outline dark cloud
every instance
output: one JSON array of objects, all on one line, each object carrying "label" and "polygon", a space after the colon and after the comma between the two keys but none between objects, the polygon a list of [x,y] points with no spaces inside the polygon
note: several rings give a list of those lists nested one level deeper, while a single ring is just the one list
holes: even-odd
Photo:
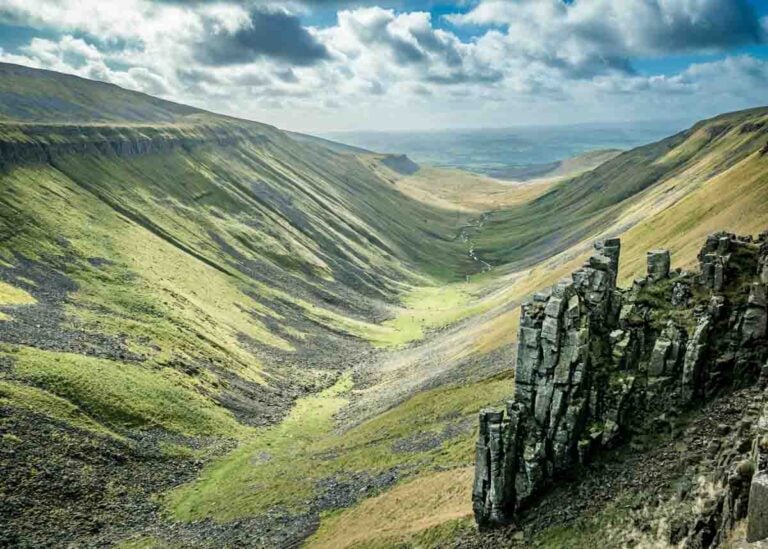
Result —
[{"label": "dark cloud", "polygon": [[429,21],[424,25],[415,23],[395,30],[392,26],[395,21],[396,15],[392,12],[381,10],[376,16],[364,21],[350,20],[351,25],[357,37],[361,43],[369,47],[382,47],[389,50],[395,63],[402,66],[419,64],[432,65],[439,63],[454,68],[461,67],[464,61],[463,57],[457,48],[457,40],[438,33]]},{"label": "dark cloud", "polygon": [[754,8],[745,0],[711,0],[704,3],[701,12],[693,16],[682,9],[674,13],[671,19],[666,13],[666,21],[660,17],[664,15],[660,4],[655,2],[655,9],[660,18],[659,25],[648,24],[645,29],[646,39],[660,51],[687,51],[714,48],[725,48],[760,42],[764,39],[763,30]]},{"label": "dark cloud", "polygon": [[393,15],[382,11],[378,16],[365,24],[355,21],[353,24],[354,30],[360,42],[368,46],[374,45],[383,46],[390,50],[396,63],[400,65],[406,65],[420,63],[427,59],[426,55],[417,45],[394,34],[390,31],[389,26],[393,19]]},{"label": "dark cloud", "polygon": [[633,60],[639,57],[724,51],[741,46],[766,42],[766,33],[753,5],[747,0],[593,0],[567,3],[556,0],[521,0],[517,2],[498,2],[485,0],[468,13],[448,18],[454,23],[506,28],[506,34],[500,44],[510,56],[530,65],[538,65],[557,70],[565,79],[582,80],[613,73],[622,73],[626,76],[634,76]]},{"label": "dark cloud", "polygon": [[440,57],[449,66],[453,67],[460,66],[463,62],[461,54],[457,50],[454,43],[440,38],[432,29],[416,29],[412,31],[412,35],[421,47],[430,52]]},{"label": "dark cloud", "polygon": [[298,83],[299,80],[295,73],[292,69],[289,68],[285,69],[276,70],[275,74],[280,81],[287,83]]},{"label": "dark cloud", "polygon": [[588,56],[578,62],[550,57],[546,58],[531,56],[530,60],[544,63],[548,66],[559,70],[563,76],[569,79],[578,80],[590,79],[598,75],[613,72],[618,72],[627,75],[633,75],[637,73],[632,65],[631,58],[617,55],[595,55]]},{"label": "dark cloud", "polygon": [[636,0],[620,0],[612,9],[621,10],[621,3],[626,4],[626,12],[631,23],[620,26],[613,24],[610,17],[587,17],[579,19],[579,23],[571,25],[569,31],[580,39],[597,47],[600,52],[623,50],[630,54],[634,53],[655,52],[666,54],[728,48],[758,43],[765,39],[764,32],[756,12],[747,0],[693,0],[689,2],[667,2],[660,0],[648,0],[641,3]]},{"label": "dark cloud", "polygon": [[245,64],[262,57],[268,57],[278,59],[294,65],[311,65],[329,58],[328,50],[310,34],[297,17],[282,11],[262,11],[254,9],[250,15],[250,25],[234,33],[220,32],[211,34],[205,41],[197,45],[197,58],[202,62],[209,65],[228,65]]}]

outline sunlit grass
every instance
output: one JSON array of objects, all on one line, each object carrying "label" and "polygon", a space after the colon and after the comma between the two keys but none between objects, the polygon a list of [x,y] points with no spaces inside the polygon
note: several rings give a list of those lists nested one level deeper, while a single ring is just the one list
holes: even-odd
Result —
[{"label": "sunlit grass", "polygon": [[0,378],[0,404],[14,407],[23,408],[35,413],[44,415],[81,429],[116,438],[122,438],[93,419],[71,402],[39,388],[12,381],[5,381]]},{"label": "sunlit grass", "polygon": [[447,425],[473,418],[480,407],[501,402],[512,390],[512,379],[499,377],[468,386],[443,388],[420,393],[393,409],[343,433],[335,432],[333,417],[347,402],[351,381],[346,375],[333,387],[317,395],[300,399],[291,413],[280,425],[259,431],[254,437],[232,453],[207,467],[199,479],[170,493],[166,501],[174,517],[186,521],[208,518],[224,521],[255,514],[277,507],[298,511],[315,493],[315,481],[338,475],[342,477],[357,472],[376,474],[402,465],[422,470],[469,465],[474,433],[457,434],[430,450],[421,452],[394,452],[391,445],[414,436],[439,436]]},{"label": "sunlit grass", "polygon": [[[58,399],[48,398],[47,405],[55,401],[62,410],[65,406],[59,399],[64,399],[102,425],[130,429],[147,429],[160,428],[183,434],[196,435],[243,436],[249,429],[237,423],[232,415],[195,390],[193,381],[169,368],[155,369],[145,365],[124,363],[67,353],[59,353],[24,347],[11,347],[4,350],[6,356],[13,360],[13,373],[19,380],[43,389]],[[42,401],[41,395],[30,389],[17,388],[16,392],[26,390]],[[68,416],[76,417],[73,411]]]},{"label": "sunlit grass", "polygon": [[1,281],[0,282],[0,306],[11,305],[26,305],[35,303],[36,301],[30,294],[22,289],[16,287]]},{"label": "sunlit grass", "polygon": [[472,480],[474,472],[472,466],[440,472],[427,474],[411,481],[402,483],[378,496],[367,499],[349,509],[325,515],[317,532],[307,541],[306,546],[313,549],[343,549],[349,547],[395,547],[408,542],[417,542],[419,547],[441,547],[450,543],[457,532],[470,526]]}]

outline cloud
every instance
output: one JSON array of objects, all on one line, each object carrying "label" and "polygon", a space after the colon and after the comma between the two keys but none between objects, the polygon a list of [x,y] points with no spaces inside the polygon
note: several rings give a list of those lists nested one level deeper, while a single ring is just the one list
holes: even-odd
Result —
[{"label": "cloud", "polygon": [[[0,60],[72,73],[206,108],[292,127],[355,125],[481,125],[569,121],[592,118],[657,116],[660,104],[679,110],[738,108],[762,102],[760,91],[766,88],[766,62],[748,56],[725,57],[737,46],[765,41],[768,19],[759,20],[746,0],[485,0],[465,3],[468,11],[447,18],[454,25],[471,25],[470,34],[424,12],[387,9],[364,2],[278,0],[216,1],[122,0],[119,11],[99,0],[0,0],[0,26],[3,21],[45,30],[45,34],[12,51],[0,50]],[[689,67],[674,74],[641,75],[633,66],[637,58],[650,58],[693,52],[720,52],[718,60]],[[303,23],[310,12],[330,6],[339,9],[336,21],[320,29]]]},{"label": "cloud", "polygon": [[430,14],[425,12],[397,13],[393,10],[372,7],[338,12],[338,26],[322,31],[321,35],[330,49],[361,78],[384,78],[390,81],[411,81],[446,85],[499,82],[504,76],[482,58],[476,44],[463,42],[455,35],[444,30],[434,28]]},{"label": "cloud", "polygon": [[509,54],[556,68],[575,78],[587,78],[610,71],[632,72],[631,57],[719,51],[742,45],[759,43],[765,40],[766,33],[752,6],[745,0],[576,0],[570,4],[559,0],[484,0],[467,13],[447,17],[455,25],[476,25],[496,27],[504,30],[504,46]]},{"label": "cloud", "polygon": [[206,64],[220,65],[245,64],[265,56],[289,62],[296,65],[310,65],[329,58],[328,50],[303,26],[297,17],[284,11],[268,11],[252,10],[246,25],[235,29],[216,29],[208,33],[197,45],[196,57]]}]

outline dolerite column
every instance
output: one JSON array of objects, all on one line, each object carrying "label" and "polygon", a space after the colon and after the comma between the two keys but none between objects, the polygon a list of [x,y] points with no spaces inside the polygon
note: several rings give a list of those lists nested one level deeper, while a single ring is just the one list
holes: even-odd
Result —
[{"label": "dolerite column", "polygon": [[702,374],[702,367],[708,344],[709,333],[711,324],[709,315],[706,315],[699,318],[695,331],[688,343],[685,355],[681,384],[681,395],[684,403],[689,403],[701,394]]},{"label": "dolerite column", "polygon": [[646,253],[647,269],[647,273],[648,279],[655,282],[669,277],[671,262],[670,252],[667,250],[653,250]]},{"label": "dolerite column", "polygon": [[472,498],[473,500],[473,510],[477,524],[482,527],[488,524],[490,516],[490,510],[487,506],[487,497],[490,486],[490,477],[491,473],[490,460],[490,455],[488,443],[489,430],[488,427],[488,414],[495,413],[490,410],[481,410],[479,414],[479,432],[476,444],[475,475]]},{"label": "dolerite column", "polygon": [[619,270],[621,243],[619,238],[613,238],[605,241],[600,248],[603,255],[609,258],[611,266],[610,270],[613,276],[610,285],[611,289],[616,289],[617,277]]},{"label": "dolerite column", "polygon": [[507,401],[507,411],[509,420],[504,430],[504,510],[504,518],[508,521],[513,518],[516,510],[517,499],[516,484],[522,461],[524,447],[525,433],[526,408],[520,403],[513,401]]},{"label": "dolerite column", "polygon": [[504,480],[505,476],[504,465],[504,448],[502,422],[503,418],[503,412],[493,412],[488,414],[488,432],[490,463],[490,488],[488,498],[490,505],[490,522],[495,523],[501,523],[505,522],[504,511],[504,497],[505,493]]}]

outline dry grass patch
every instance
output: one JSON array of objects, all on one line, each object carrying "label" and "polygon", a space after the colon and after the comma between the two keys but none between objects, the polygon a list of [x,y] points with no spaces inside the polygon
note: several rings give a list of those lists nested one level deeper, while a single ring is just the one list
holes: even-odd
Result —
[{"label": "dry grass patch", "polygon": [[352,508],[325,518],[316,534],[308,540],[307,546],[316,549],[341,549],[385,539],[396,543],[415,534],[444,523],[469,516],[471,512],[471,488],[473,473],[472,466],[428,475],[400,485],[378,496],[366,500]]},{"label": "dry grass patch", "polygon": [[534,199],[544,193],[557,180],[547,179],[521,183],[503,182],[489,177],[453,169],[429,168],[421,168],[416,174],[398,179],[395,183],[398,190],[408,197],[428,205],[445,209],[476,213],[524,203]]}]

